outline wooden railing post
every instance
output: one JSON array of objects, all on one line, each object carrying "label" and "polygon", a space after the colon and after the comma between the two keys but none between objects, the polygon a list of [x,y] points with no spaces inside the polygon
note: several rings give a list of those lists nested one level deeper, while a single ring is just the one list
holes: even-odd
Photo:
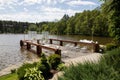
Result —
[{"label": "wooden railing post", "polygon": [[27,50],[30,50],[31,49],[31,45],[27,42]]},{"label": "wooden railing post", "polygon": [[24,45],[24,43],[21,39],[20,41],[20,46],[23,47]]},{"label": "wooden railing post", "polygon": [[42,50],[42,49],[41,45],[37,45],[36,47],[37,49],[36,50],[38,51],[36,51],[39,56],[41,56]]},{"label": "wooden railing post", "polygon": [[95,44],[94,47],[94,52],[99,52],[99,47],[100,49],[99,44]]},{"label": "wooden railing post", "polygon": [[75,42],[74,44],[75,48],[77,46],[77,42]]},{"label": "wooden railing post", "polygon": [[52,39],[50,39],[50,44],[52,44]]},{"label": "wooden railing post", "polygon": [[63,41],[60,41],[60,46],[63,46]]},{"label": "wooden railing post", "polygon": [[40,41],[39,43],[40,40],[37,40],[37,43],[40,44]]},{"label": "wooden railing post", "polygon": [[57,54],[61,56],[61,50],[59,49],[58,48],[55,52],[55,54]]}]

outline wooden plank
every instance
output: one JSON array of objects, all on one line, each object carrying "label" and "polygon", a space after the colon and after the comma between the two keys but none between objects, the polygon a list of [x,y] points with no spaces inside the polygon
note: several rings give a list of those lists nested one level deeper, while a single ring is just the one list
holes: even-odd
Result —
[{"label": "wooden plank", "polygon": [[52,51],[56,51],[57,49],[45,46],[42,45],[41,47],[45,49],[52,50]]}]

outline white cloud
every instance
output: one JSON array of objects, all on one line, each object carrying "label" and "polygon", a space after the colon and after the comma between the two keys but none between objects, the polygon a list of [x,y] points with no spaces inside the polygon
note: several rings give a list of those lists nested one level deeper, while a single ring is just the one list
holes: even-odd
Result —
[{"label": "white cloud", "polygon": [[18,0],[0,0],[0,4],[1,6],[10,5],[16,5],[16,2],[17,4]]},{"label": "white cloud", "polygon": [[12,9],[10,10],[15,11],[14,7],[13,6],[17,5],[18,1],[19,0],[0,0],[0,8],[1,10],[5,10],[7,8]]},{"label": "white cloud", "polygon": [[[64,14],[68,14],[70,16],[74,15],[77,12],[83,12],[79,10],[70,9],[70,7],[66,7],[65,3],[67,3],[67,4],[72,6],[77,5],[97,5],[94,3],[89,1],[85,1],[77,0],[79,1],[75,0],[77,1],[73,0],[0,0],[0,9],[1,11],[0,16],[0,20],[8,20],[21,21],[34,22],[49,21],[54,21],[56,19],[58,20],[62,18]],[[61,3],[57,5],[59,5],[59,9],[55,4],[58,4],[56,3]],[[63,3],[64,6],[65,5],[65,7],[63,6],[61,7],[60,5]],[[9,12],[5,12],[4,14],[4,11],[8,11]],[[36,6],[33,5],[38,5]],[[65,9],[62,8],[64,7]],[[9,10],[6,9],[11,9]],[[32,10],[31,8],[32,6]],[[2,11],[3,9],[3,12]]]},{"label": "white cloud", "polygon": [[25,12],[26,12],[30,11],[28,9],[24,7],[25,8],[23,8]]},{"label": "white cloud", "polygon": [[73,13],[80,12],[80,11],[70,9],[66,10],[58,8],[46,7],[43,6],[41,10],[38,12],[30,12],[26,11],[27,9],[28,8],[24,8],[24,12],[14,13],[8,14],[10,13],[6,14],[2,14],[1,13],[0,18],[2,21],[3,19],[6,20],[23,21],[28,22],[34,22],[49,21],[54,21],[55,19],[60,20],[63,16],[65,14],[69,14],[69,16],[71,16],[75,14]]},{"label": "white cloud", "polygon": [[42,0],[25,0],[21,2],[20,1],[19,5],[33,5],[37,3],[41,3]]},{"label": "white cloud", "polygon": [[91,1],[87,1],[77,0],[79,1],[73,0],[75,1],[71,1],[67,2],[68,5],[73,6],[86,5],[97,5],[97,4]]},{"label": "white cloud", "polygon": [[37,4],[41,4],[52,5],[57,4],[58,0],[24,0],[18,4],[21,5],[27,5],[25,6],[33,5],[37,3]]}]

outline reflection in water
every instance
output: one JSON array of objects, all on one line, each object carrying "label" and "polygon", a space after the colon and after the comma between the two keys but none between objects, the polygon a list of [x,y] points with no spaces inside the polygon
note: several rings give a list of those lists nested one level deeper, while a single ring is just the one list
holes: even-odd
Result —
[{"label": "reflection in water", "polygon": [[[19,42],[19,41],[24,39],[24,35],[22,34],[0,34],[0,70],[7,67],[7,66],[16,64],[21,63],[23,63],[25,61],[30,61],[35,59],[39,57],[37,55],[23,49],[20,49]],[[50,38],[64,39],[78,41],[81,39],[86,39],[91,40],[91,37],[83,36],[74,35],[73,37],[73,35],[69,36],[64,35],[60,36],[50,35],[49,39]],[[97,41],[101,44],[105,44],[111,41],[111,40],[112,39],[108,38],[94,37],[94,41]],[[37,39],[40,39],[41,37],[41,35],[37,35]],[[29,36],[25,35],[25,38],[28,39],[28,37]]]}]

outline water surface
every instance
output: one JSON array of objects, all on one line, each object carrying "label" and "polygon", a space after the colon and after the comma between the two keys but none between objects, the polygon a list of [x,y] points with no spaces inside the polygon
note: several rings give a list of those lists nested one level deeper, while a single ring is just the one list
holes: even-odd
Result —
[{"label": "water surface", "polygon": [[[19,41],[25,39],[29,39],[28,35],[26,34],[27,35],[19,34],[0,34],[0,70],[9,66],[12,65],[20,63],[22,63],[27,60],[32,60],[36,58],[38,58],[36,54],[31,53],[27,51],[21,50],[20,46],[19,45]],[[61,35],[63,36],[57,35],[50,35],[47,37],[51,38],[62,39],[66,40],[70,40],[79,41],[81,39],[86,39],[91,40],[92,38],[91,36],[87,36],[71,35]],[[102,37],[104,38],[100,37],[93,37],[94,42],[95,41],[98,41],[98,43],[103,44],[105,44],[111,42],[112,39],[110,38]],[[36,37],[37,39],[41,39],[42,36],[41,35],[37,35]]]}]

